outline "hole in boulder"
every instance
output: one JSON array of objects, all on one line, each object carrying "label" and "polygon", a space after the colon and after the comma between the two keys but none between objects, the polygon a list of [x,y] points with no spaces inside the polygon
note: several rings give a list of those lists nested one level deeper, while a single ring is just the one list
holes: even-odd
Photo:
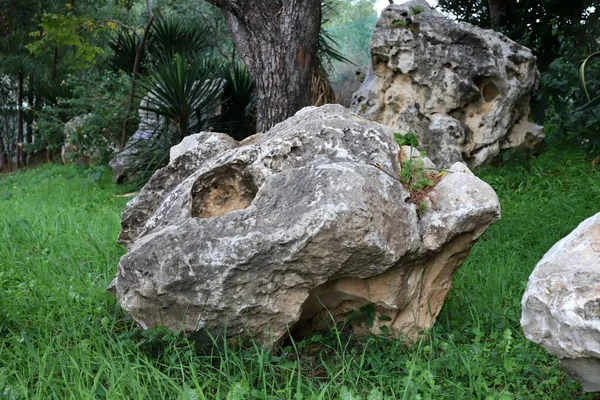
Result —
[{"label": "hole in boulder", "polygon": [[361,310],[368,305],[374,311],[375,307],[370,298],[369,280],[356,277],[342,277],[325,283],[313,289],[303,305],[299,319],[290,329],[290,336],[296,340],[300,340],[317,331],[330,329],[332,325],[341,323],[350,330],[361,326],[363,314]]},{"label": "hole in boulder", "polygon": [[500,91],[494,82],[488,77],[481,76],[477,76],[473,80],[475,84],[479,89],[483,97],[486,102],[491,102],[499,95]]},{"label": "hole in boulder", "polygon": [[199,218],[206,218],[225,215],[231,211],[244,209],[248,207],[255,197],[258,190],[250,176],[234,168],[229,167],[220,170],[216,170],[197,180],[192,189],[192,217]]}]

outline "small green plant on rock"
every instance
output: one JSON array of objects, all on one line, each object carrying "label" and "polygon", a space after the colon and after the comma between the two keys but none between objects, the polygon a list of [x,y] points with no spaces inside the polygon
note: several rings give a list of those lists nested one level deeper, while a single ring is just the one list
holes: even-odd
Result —
[{"label": "small green plant on rock", "polygon": [[420,214],[424,214],[427,210],[427,203],[423,200],[422,199],[419,203],[419,205],[418,209]]},{"label": "small green plant on rock", "polygon": [[437,173],[426,168],[424,164],[424,159],[420,157],[414,157],[410,156],[408,160],[402,161],[401,166],[400,181],[412,192],[419,192],[435,184],[435,180],[433,178]]},{"label": "small green plant on rock", "polygon": [[398,132],[397,132],[395,133],[394,134],[394,138],[396,142],[399,146],[411,146],[415,148],[419,147],[419,143],[417,135],[413,133],[402,134]]},{"label": "small green plant on rock", "polygon": [[409,15],[417,15],[423,12],[424,10],[425,9],[421,6],[411,6]]},{"label": "small green plant on rock", "polygon": [[392,21],[392,26],[395,27],[400,27],[405,28],[409,27],[409,23],[405,20],[400,19],[396,19]]},{"label": "small green plant on rock", "polygon": [[409,156],[405,159],[402,158],[403,152],[399,152],[400,170],[399,180],[410,193],[410,198],[406,201],[417,205],[417,211],[419,215],[424,214],[427,210],[429,204],[425,201],[429,193],[440,179],[445,175],[446,171],[439,171],[425,166],[426,153],[421,151],[417,154],[419,143],[417,135],[413,133],[403,134],[398,132],[393,134],[395,141],[400,147],[405,146],[410,146]]},{"label": "small green plant on rock", "polygon": [[412,192],[417,192],[435,184],[434,180],[430,178],[432,174],[425,168],[424,161],[424,157],[426,157],[426,153],[420,151],[418,156],[413,157],[414,149],[418,149],[419,143],[417,135],[413,133],[403,134],[397,132],[393,134],[396,142],[400,147],[405,146],[409,146],[413,149],[410,150],[410,157],[406,160],[401,160],[401,166],[400,181]]}]

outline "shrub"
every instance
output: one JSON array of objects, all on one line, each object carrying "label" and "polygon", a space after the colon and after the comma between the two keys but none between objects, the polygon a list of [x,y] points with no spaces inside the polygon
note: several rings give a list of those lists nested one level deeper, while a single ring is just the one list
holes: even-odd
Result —
[{"label": "shrub", "polygon": [[72,98],[59,98],[55,104],[44,107],[38,114],[34,127],[36,138],[33,144],[29,146],[28,150],[39,150],[46,148],[58,151],[65,141],[64,127],[67,122],[75,117],[87,115],[70,135],[69,139],[74,151],[74,157],[79,158],[83,157],[92,162],[107,162],[113,155],[116,150],[125,116],[124,103],[129,85],[129,79],[126,75],[109,72],[105,72],[98,76],[86,75],[82,77],[74,76],[69,77],[63,84],[72,87]]},{"label": "shrub", "polygon": [[[549,141],[564,138],[577,143],[588,153],[593,154],[600,152],[600,115],[592,110],[585,110],[580,107],[588,101],[583,97],[579,87],[578,76],[578,63],[572,61],[578,59],[579,55],[571,43],[563,40],[561,48],[563,56],[554,60],[550,65],[548,71],[541,75],[541,83],[547,97],[546,114],[544,125]],[[598,71],[598,65],[589,65],[587,84],[590,93],[598,93],[600,78]]]}]

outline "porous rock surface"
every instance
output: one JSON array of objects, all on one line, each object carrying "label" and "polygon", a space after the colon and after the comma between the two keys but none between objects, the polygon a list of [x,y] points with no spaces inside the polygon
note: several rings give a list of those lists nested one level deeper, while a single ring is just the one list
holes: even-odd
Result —
[{"label": "porous rock surface", "polygon": [[481,29],[470,24],[451,21],[429,6],[425,0],[414,0],[406,3],[391,5],[384,9],[378,21],[371,43],[372,66],[363,84],[354,95],[351,109],[364,117],[384,124],[401,133],[416,133],[431,160],[439,167],[448,167],[458,161],[463,161],[472,168],[488,162],[502,150],[517,148],[539,148],[544,140],[543,128],[528,121],[530,98],[537,85],[538,77],[534,56],[528,48],[521,46],[496,31]]},{"label": "porous rock surface", "polygon": [[219,133],[201,133],[190,137],[172,151],[170,165],[158,171],[123,213],[120,241],[128,250],[119,263],[117,276],[110,288],[123,308],[143,327],[166,326],[174,330],[218,332],[226,326],[228,335],[244,334],[271,345],[289,332],[302,332],[321,323],[320,312],[325,308],[335,317],[365,305],[372,305],[378,316],[371,329],[379,334],[382,324],[393,334],[415,338],[418,332],[432,325],[450,288],[452,275],[467,255],[474,242],[499,215],[499,203],[494,191],[458,162],[424,198],[428,210],[418,213],[416,205],[407,201],[410,195],[398,179],[398,148],[388,127],[358,117],[338,104],[306,108],[270,130],[239,143]]},{"label": "porous rock surface", "polygon": [[582,384],[584,390],[596,392],[600,390],[600,212],[584,221],[572,232],[553,246],[536,266],[530,277],[522,302],[522,315],[521,324],[526,337],[530,340],[539,344],[552,354],[560,358],[563,369]]}]

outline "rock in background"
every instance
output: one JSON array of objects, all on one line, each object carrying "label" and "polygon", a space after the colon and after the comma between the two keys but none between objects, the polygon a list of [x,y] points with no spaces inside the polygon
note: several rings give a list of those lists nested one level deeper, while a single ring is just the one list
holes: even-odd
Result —
[{"label": "rock in background", "polygon": [[491,30],[484,30],[469,24],[450,21],[429,6],[425,0],[415,0],[399,5],[390,5],[381,14],[371,42],[372,67],[362,86],[354,95],[351,110],[369,119],[382,123],[403,134],[416,133],[428,155],[438,167],[446,168],[458,161],[464,161],[472,168],[488,162],[502,150],[518,148],[539,148],[544,140],[543,128],[528,122],[530,98],[537,85],[538,75],[535,58],[530,50]]},{"label": "rock in background", "polygon": [[117,276],[110,288],[123,308],[143,327],[166,326],[171,329],[193,332],[205,329],[216,335],[226,327],[228,335],[246,334],[270,346],[289,332],[302,333],[322,323],[321,312],[324,307],[337,319],[363,306],[370,306],[375,314],[370,323],[361,325],[379,334],[383,330],[412,339],[433,323],[450,288],[452,275],[464,260],[475,241],[499,215],[499,202],[492,188],[472,174],[463,164],[456,163],[423,198],[424,208],[410,202],[411,194],[397,178],[401,168],[398,162],[398,148],[388,127],[361,118],[338,105],[327,105],[319,108],[309,107],[269,130],[238,143],[223,134],[203,133],[191,136],[172,150],[170,165],[158,171],[123,213],[120,241],[129,249],[119,263]]},{"label": "rock in background", "polygon": [[93,117],[93,114],[90,113],[79,116],[77,116],[67,121],[64,127],[64,132],[65,140],[61,149],[61,157],[63,164],[67,165],[74,161],[74,156],[77,150],[77,149],[72,143],[71,139],[84,125],[87,119]]},{"label": "rock in background", "polygon": [[572,377],[581,383],[585,391],[600,392],[600,212],[584,221],[572,232],[553,246],[536,266],[529,279],[528,285],[522,301],[522,315],[521,324],[526,337],[530,340],[539,344],[552,354],[560,358],[562,367]]}]

